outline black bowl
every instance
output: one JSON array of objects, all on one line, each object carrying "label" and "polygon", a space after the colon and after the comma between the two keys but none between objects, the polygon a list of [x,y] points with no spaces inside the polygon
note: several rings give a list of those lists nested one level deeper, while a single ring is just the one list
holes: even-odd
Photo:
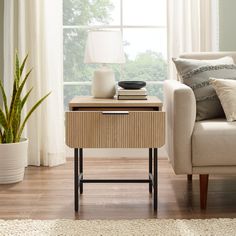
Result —
[{"label": "black bowl", "polygon": [[140,89],[146,86],[146,82],[142,81],[122,81],[118,82],[118,85],[124,89]]}]

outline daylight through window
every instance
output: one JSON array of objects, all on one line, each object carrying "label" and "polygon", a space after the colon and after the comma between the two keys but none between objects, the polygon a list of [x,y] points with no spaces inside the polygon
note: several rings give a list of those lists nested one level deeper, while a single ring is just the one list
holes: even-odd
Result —
[{"label": "daylight through window", "polygon": [[84,52],[88,29],[105,29],[118,30],[122,31],[125,52],[126,56],[126,63],[123,65],[111,65],[115,72],[117,80],[143,80],[147,82],[147,87],[149,95],[154,95],[162,98],[162,86],[163,82],[167,77],[167,41],[166,18],[166,0],[63,0],[63,21],[64,43],[64,101],[66,107],[70,99],[77,95],[83,96],[91,94],[91,80],[94,69],[100,65],[90,65],[84,64]]}]

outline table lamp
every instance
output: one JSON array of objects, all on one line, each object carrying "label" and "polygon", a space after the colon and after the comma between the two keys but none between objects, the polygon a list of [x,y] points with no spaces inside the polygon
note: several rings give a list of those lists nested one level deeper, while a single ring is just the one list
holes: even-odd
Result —
[{"label": "table lamp", "polygon": [[102,64],[102,66],[94,71],[94,75],[92,81],[92,95],[96,98],[113,98],[116,92],[115,87],[115,75],[113,70],[106,65],[109,64],[118,64],[125,63],[125,59],[122,40],[121,33],[120,31],[113,31],[97,30],[95,31],[89,31],[86,45],[85,52],[84,62],[89,64],[95,63]]}]

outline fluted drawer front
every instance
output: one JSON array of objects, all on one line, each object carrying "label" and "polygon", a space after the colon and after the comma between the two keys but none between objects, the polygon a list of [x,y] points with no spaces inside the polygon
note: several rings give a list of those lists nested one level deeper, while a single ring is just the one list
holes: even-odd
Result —
[{"label": "fluted drawer front", "polygon": [[94,112],[73,111],[69,112],[66,112],[66,144],[73,148],[79,147],[82,148],[143,148],[160,147],[164,145],[165,137],[165,116],[164,112],[151,111],[145,112],[147,111],[130,112],[127,114],[104,114],[101,112]]}]

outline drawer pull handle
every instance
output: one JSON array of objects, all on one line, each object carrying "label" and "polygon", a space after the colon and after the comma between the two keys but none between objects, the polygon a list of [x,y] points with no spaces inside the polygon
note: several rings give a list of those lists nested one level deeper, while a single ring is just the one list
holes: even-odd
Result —
[{"label": "drawer pull handle", "polygon": [[129,112],[127,111],[103,111],[102,114],[105,115],[129,115]]}]

